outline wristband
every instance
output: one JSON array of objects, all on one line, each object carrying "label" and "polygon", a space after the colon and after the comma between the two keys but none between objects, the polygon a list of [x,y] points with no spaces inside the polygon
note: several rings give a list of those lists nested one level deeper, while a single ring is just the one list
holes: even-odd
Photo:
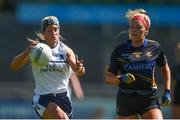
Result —
[{"label": "wristband", "polygon": [[121,81],[125,80],[124,79],[124,75],[121,75],[117,78]]},{"label": "wristband", "polygon": [[171,91],[168,89],[166,89],[165,88],[164,93],[169,93],[170,95]]}]

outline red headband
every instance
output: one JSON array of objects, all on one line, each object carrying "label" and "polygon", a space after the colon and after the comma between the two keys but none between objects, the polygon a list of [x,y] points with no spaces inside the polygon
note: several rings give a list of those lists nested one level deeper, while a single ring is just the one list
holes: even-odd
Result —
[{"label": "red headband", "polygon": [[150,25],[149,21],[144,17],[143,17],[139,15],[135,15],[132,20],[137,20],[142,22],[147,30],[149,29]]}]

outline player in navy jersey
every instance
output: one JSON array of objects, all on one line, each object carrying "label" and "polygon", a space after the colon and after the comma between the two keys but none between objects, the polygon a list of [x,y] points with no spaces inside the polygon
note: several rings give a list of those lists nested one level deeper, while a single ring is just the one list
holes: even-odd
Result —
[{"label": "player in navy jersey", "polygon": [[133,10],[129,10],[126,14],[126,16],[129,21],[129,37],[130,39],[126,42],[116,47],[111,56],[110,64],[107,69],[106,74],[106,83],[119,86],[117,97],[116,109],[118,118],[123,119],[129,119],[131,118],[136,119],[140,116],[143,119],[163,119],[162,113],[160,109],[160,105],[158,101],[156,80],[154,74],[156,65],[162,69],[163,77],[165,82],[164,89],[164,93],[162,97],[162,105],[166,106],[170,104],[171,100],[170,95],[170,86],[171,82],[170,77],[170,71],[167,59],[158,42],[153,41],[146,38],[149,31],[150,25],[150,19],[147,13],[144,9],[137,9]]},{"label": "player in navy jersey", "polygon": [[70,48],[62,42],[62,38],[60,34],[60,27],[58,19],[54,16],[48,16],[43,19],[42,18],[41,27],[41,32],[37,34],[39,41],[32,40],[28,40],[30,41],[30,45],[23,52],[18,55],[12,60],[11,65],[10,64],[11,69],[16,71],[20,69],[25,65],[29,63],[30,63],[29,56],[30,50],[41,41],[46,44],[49,45],[52,51],[52,58],[47,65],[43,66],[39,66],[32,64],[31,63],[33,75],[35,82],[35,91],[34,89],[35,94],[33,98],[33,106],[35,110],[40,117],[40,118],[49,119],[67,119],[72,118],[72,106],[68,96],[67,95],[68,85],[70,77],[73,71],[78,75],[82,75],[85,73],[85,69],[83,65],[83,60],[78,60],[78,59],[75,55],[72,49]]}]

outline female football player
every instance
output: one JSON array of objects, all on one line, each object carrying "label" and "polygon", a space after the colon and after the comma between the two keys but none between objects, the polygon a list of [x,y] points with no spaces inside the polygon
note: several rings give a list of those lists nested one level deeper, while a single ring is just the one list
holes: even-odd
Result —
[{"label": "female football player", "polygon": [[165,82],[164,89],[164,93],[162,99],[162,105],[169,105],[170,101],[171,101],[170,96],[170,86],[171,82],[170,77],[170,70],[168,64],[167,59],[158,42],[151,40],[147,39],[146,37],[149,31],[151,23],[150,24],[150,19],[147,13],[144,9],[137,9],[133,10],[129,10],[126,14],[130,26],[129,29],[129,40],[121,45],[117,46],[111,55],[111,59],[110,64],[106,72],[106,83],[119,86],[117,97],[116,111],[117,111],[118,118],[123,119],[135,119],[139,118],[139,116],[143,119],[163,119],[162,114],[158,100],[157,92],[157,88],[156,81],[154,75],[155,65],[160,66]]},{"label": "female football player", "polygon": [[[85,69],[83,66],[83,60],[78,60],[75,55],[73,51],[73,50],[63,43],[61,38],[62,38],[60,34],[60,27],[58,19],[54,16],[48,16],[43,19],[42,18],[41,27],[41,32],[37,34],[38,38],[46,44],[49,45],[52,50],[53,58],[49,61],[48,65],[42,66],[36,66],[33,64],[31,64],[34,78],[35,80],[35,91],[34,89],[35,94],[33,98],[33,106],[37,113],[41,118],[48,119],[48,118],[53,119],[67,119],[72,118],[72,108],[71,103],[67,95],[68,84],[71,73],[72,70],[76,72],[77,75],[82,75],[85,73]],[[33,40],[30,40],[30,45],[27,47],[28,48],[18,55],[12,60],[11,65],[10,64],[11,69],[16,71],[20,69],[25,65],[30,62],[29,57],[29,55],[31,48],[35,46],[38,42]]]}]

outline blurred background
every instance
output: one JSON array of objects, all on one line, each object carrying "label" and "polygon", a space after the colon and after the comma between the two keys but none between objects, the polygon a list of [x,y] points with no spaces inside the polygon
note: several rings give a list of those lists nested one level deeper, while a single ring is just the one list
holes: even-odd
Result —
[{"label": "blurred background", "polygon": [[[151,19],[152,25],[149,33],[148,38],[158,41],[161,45],[169,61],[170,67],[172,67],[175,62],[175,58],[174,49],[176,44],[179,40],[180,30],[180,18],[179,14],[180,8],[180,0],[101,0],[0,0],[0,74],[0,118],[21,118],[25,119],[32,118],[38,118],[31,105],[31,100],[33,95],[34,83],[30,66],[26,66],[20,71],[14,72],[9,69],[9,65],[13,57],[18,54],[28,46],[27,37],[36,38],[35,32],[39,31],[41,19],[46,16],[53,15],[57,16],[60,21],[61,27],[61,35],[65,38],[64,42],[72,48],[79,58],[83,58],[86,69],[86,74],[80,78],[85,96],[84,100],[79,101],[73,93],[72,99],[74,110],[74,118],[95,119],[111,119],[116,118],[115,108],[117,87],[104,84],[104,70],[107,64],[109,64],[110,55],[114,48],[129,36],[125,33],[115,39],[115,37],[119,32],[128,30],[128,23],[124,16],[125,13],[128,9],[143,8],[148,12]],[[161,99],[163,81],[161,73],[157,71],[156,75],[159,86],[159,96]],[[163,113],[165,118],[170,118],[171,116],[170,108],[162,108]]]}]

